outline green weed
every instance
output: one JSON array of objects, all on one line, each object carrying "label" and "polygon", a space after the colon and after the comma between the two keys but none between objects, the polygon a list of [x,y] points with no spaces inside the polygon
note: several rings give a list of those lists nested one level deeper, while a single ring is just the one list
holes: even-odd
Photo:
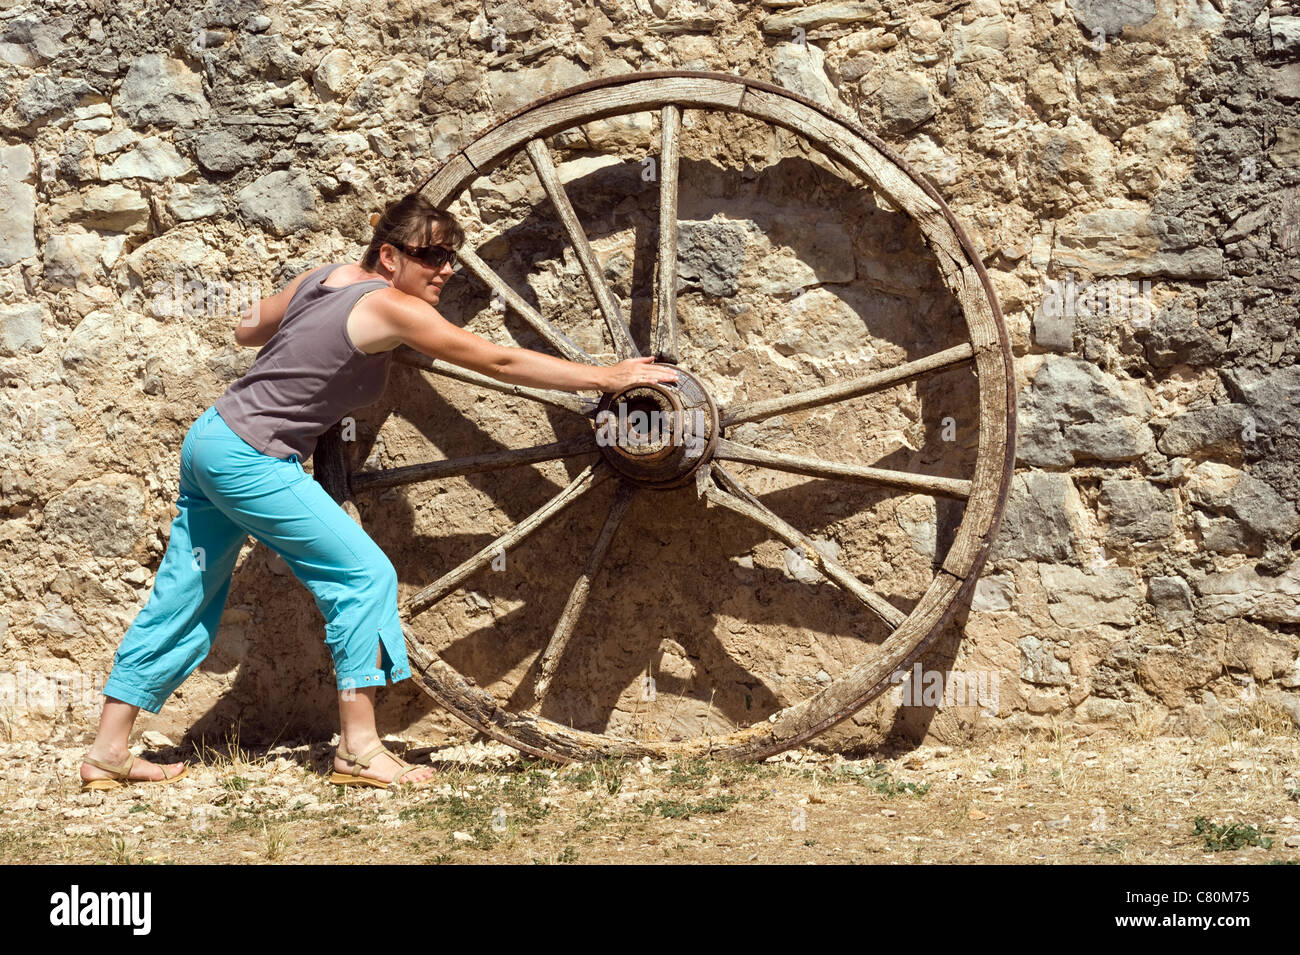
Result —
[{"label": "green weed", "polygon": [[1258,846],[1267,849],[1272,846],[1273,840],[1263,833],[1274,831],[1240,823],[1219,825],[1203,817],[1196,817],[1195,822],[1194,835],[1204,836],[1205,852],[1232,851],[1249,846]]},{"label": "green weed", "polygon": [[719,814],[727,811],[741,799],[737,795],[718,795],[706,798],[694,804],[678,800],[655,800],[642,804],[639,811],[648,816],[653,816],[657,811],[660,816],[666,818],[689,818],[694,815]]}]

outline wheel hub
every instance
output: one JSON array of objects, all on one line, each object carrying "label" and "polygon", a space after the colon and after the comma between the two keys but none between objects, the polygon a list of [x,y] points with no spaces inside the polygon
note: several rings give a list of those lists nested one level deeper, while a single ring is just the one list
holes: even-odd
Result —
[{"label": "wheel hub", "polygon": [[595,416],[597,444],[606,461],[623,477],[639,486],[657,489],[675,488],[687,483],[696,469],[710,460],[716,445],[719,427],[717,407],[701,382],[687,371],[674,367],[679,377],[676,383],[639,385],[602,397]]}]

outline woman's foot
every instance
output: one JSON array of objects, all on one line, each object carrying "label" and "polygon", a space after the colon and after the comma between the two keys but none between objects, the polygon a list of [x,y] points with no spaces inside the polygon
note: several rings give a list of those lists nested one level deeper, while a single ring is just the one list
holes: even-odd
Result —
[{"label": "woman's foot", "polygon": [[[177,777],[185,768],[183,763],[166,764],[164,773],[164,765],[154,764],[138,757],[130,761],[130,766],[126,778],[133,781],[161,781]],[[99,750],[92,746],[88,754],[92,758],[109,765],[122,766],[130,759],[130,750],[123,746],[120,750],[105,749]],[[80,777],[83,784],[95,780],[116,780],[122,777],[87,762],[83,762],[80,769]]]},{"label": "woman's foot", "polygon": [[377,737],[368,743],[355,749],[350,749],[341,741],[335,756],[334,767],[337,774],[348,776],[360,775],[365,778],[385,783],[391,783],[394,778],[400,776],[399,786],[411,783],[425,782],[433,778],[435,770],[427,766],[414,768],[404,772],[410,765],[398,760],[385,751],[381,751],[369,757],[367,766],[359,766],[338,754],[345,753],[363,758],[372,749],[380,743]]}]

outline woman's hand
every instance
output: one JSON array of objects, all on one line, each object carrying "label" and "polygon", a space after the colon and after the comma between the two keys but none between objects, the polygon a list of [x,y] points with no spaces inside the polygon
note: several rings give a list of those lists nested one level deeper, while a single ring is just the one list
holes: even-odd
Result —
[{"label": "woman's hand", "polygon": [[674,382],[678,380],[677,374],[671,365],[655,364],[652,356],[627,359],[605,369],[605,383],[601,386],[602,391],[614,393],[639,384]]}]

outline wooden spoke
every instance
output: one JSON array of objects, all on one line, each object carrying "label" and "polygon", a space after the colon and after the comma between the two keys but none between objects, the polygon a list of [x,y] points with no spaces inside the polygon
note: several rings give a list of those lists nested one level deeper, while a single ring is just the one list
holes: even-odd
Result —
[{"label": "wooden spoke", "polygon": [[572,361],[596,365],[597,361],[551,324],[524,299],[504,282],[498,274],[471,249],[464,248],[458,251],[459,258],[470,272],[483,282],[526,322],[533,330],[566,358]]},{"label": "wooden spoke", "polygon": [[564,409],[592,418],[597,410],[597,402],[571,393],[539,389],[506,383],[490,377],[441,360],[432,358],[408,346],[402,345],[393,350],[395,360],[414,367],[418,367],[452,379]]},{"label": "wooden spoke", "polygon": [[763,419],[779,414],[797,411],[841,401],[908,381],[929,373],[957,365],[974,357],[974,348],[969,342],[890,369],[797,393],[749,403],[734,409],[727,409],[720,415],[722,427]]},{"label": "wooden spoke", "polygon": [[677,213],[679,152],[679,143],[681,124],[681,111],[675,104],[668,104],[661,111],[661,140],[659,162],[660,200],[659,214],[658,269],[655,324],[652,336],[652,350],[657,360],[677,363],[677,328],[676,303],[678,218]]},{"label": "wooden spoke", "polygon": [[971,481],[840,463],[768,451],[744,445],[719,437],[714,455],[715,459],[730,460],[817,477],[832,478],[910,490],[963,500],[969,499],[971,491]]},{"label": "wooden spoke", "polygon": [[635,493],[635,487],[627,483],[620,483],[606,520],[589,554],[581,574],[575,583],[541,659],[541,665],[534,687],[535,707],[539,707],[548,690],[562,654],[588,601],[592,582],[598,573],[611,543],[626,514]]},{"label": "wooden spoke", "polygon": [[525,149],[540,181],[564,227],[610,332],[619,360],[640,355],[619,306],[605,281],[591,245],[560,181],[558,173],[545,142],[540,137],[529,141]]},{"label": "wooden spoke", "polygon": [[592,488],[610,477],[612,472],[598,460],[581,471],[569,485],[539,509],[454,569],[412,596],[402,609],[403,615],[409,619],[440,600],[453,591],[476,571],[489,563],[498,555],[515,546]]},{"label": "wooden spoke", "polygon": [[898,629],[908,615],[892,605],[834,559],[821,554],[810,539],[779,517],[745,489],[715,460],[711,465],[713,473],[720,483],[706,486],[705,495],[710,502],[719,504],[748,517],[765,527],[790,546],[802,552],[803,557],[819,571],[859,599],[892,629]]},{"label": "wooden spoke", "polygon": [[598,451],[593,435],[585,435],[572,439],[520,449],[501,450],[478,455],[379,470],[357,472],[351,475],[351,488],[354,493],[442,478],[446,478],[543,462]]}]

